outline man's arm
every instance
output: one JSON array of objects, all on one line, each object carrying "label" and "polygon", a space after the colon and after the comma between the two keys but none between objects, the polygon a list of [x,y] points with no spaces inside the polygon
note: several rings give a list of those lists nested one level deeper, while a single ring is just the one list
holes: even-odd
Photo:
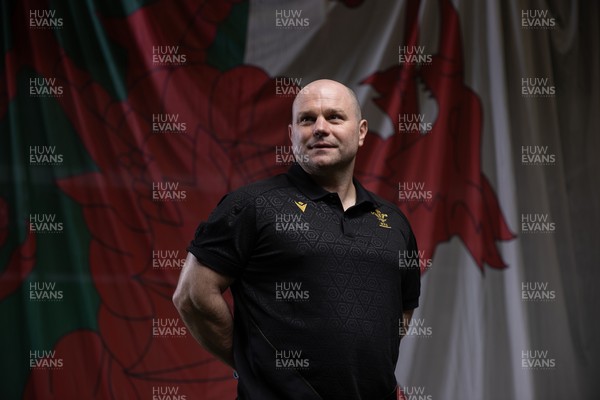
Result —
[{"label": "man's arm", "polygon": [[187,257],[180,275],[177,287],[173,296],[173,302],[182,318],[192,335],[203,347],[229,366],[235,369],[232,349],[233,339],[233,317],[227,304],[222,294],[233,282],[233,278],[221,275],[200,263],[193,254],[188,253]]},{"label": "man's arm", "polygon": [[404,336],[406,331],[407,331],[411,321],[414,310],[415,309],[413,309],[409,310],[403,311],[402,316],[403,320],[402,322],[403,324],[402,337]]}]

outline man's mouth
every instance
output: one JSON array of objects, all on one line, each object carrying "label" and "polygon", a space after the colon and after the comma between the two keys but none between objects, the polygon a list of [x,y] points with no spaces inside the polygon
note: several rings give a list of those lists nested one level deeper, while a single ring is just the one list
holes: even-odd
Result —
[{"label": "man's mouth", "polygon": [[334,148],[338,146],[336,146],[328,143],[322,142],[318,142],[307,146],[309,149],[319,149]]}]

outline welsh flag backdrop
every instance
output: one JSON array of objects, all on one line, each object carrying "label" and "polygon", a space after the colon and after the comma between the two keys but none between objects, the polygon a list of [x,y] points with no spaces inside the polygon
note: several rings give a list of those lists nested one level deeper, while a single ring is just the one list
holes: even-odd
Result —
[{"label": "welsh flag backdrop", "polygon": [[600,324],[597,317],[600,254],[597,227],[600,221],[598,164],[600,113],[600,11],[597,2],[424,0],[382,1],[261,0],[241,1],[100,0],[0,2],[3,55],[0,106],[0,313],[4,325],[0,332],[0,399],[234,399],[235,385],[231,370],[202,349],[192,338],[170,302],[188,244],[199,221],[205,219],[223,195],[247,183],[286,171],[291,161],[287,132],[294,94],[313,79],[332,78],[351,86],[357,93],[371,130],[360,153],[355,175],[370,189],[397,204],[409,218],[419,242],[423,285],[421,303],[401,347],[396,374],[405,399],[594,399],[600,392]]}]

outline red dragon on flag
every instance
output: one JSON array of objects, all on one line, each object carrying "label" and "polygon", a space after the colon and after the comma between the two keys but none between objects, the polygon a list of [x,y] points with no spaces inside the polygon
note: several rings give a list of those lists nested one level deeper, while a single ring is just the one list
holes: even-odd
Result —
[{"label": "red dragon on flag", "polygon": [[[425,259],[431,259],[437,245],[456,236],[460,238],[482,271],[485,262],[493,268],[506,268],[495,242],[514,238],[506,223],[491,185],[481,171],[482,106],[478,97],[464,82],[462,44],[458,14],[449,0],[440,0],[441,22],[438,53],[432,56],[431,62],[421,66],[414,63],[399,65],[371,75],[363,82],[373,86],[381,96],[374,102],[399,126],[399,115],[414,115],[419,113],[417,81],[423,82],[437,103],[439,112],[431,130],[424,135],[417,130],[408,133],[396,134],[385,140],[376,135],[369,135],[358,166],[370,188],[389,199],[397,199],[399,183],[421,183],[433,193],[431,201],[414,200],[397,202],[411,222]],[[418,45],[418,24],[419,0],[408,0],[405,29],[405,46]]]}]

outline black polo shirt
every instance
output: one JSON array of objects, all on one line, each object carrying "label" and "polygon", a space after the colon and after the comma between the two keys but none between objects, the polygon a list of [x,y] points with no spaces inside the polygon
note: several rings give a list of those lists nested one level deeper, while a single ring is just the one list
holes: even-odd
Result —
[{"label": "black polo shirt", "polygon": [[188,249],[199,261],[219,273],[236,278],[231,288],[234,299],[234,357],[239,378],[238,399],[276,400],[289,399],[395,399],[396,382],[394,373],[400,345],[399,327],[403,309],[416,309],[420,292],[420,273],[418,268],[407,268],[401,266],[418,265],[398,258],[416,255],[417,245],[408,221],[396,206],[366,190],[355,180],[357,200],[355,205],[344,211],[337,193],[330,193],[318,186],[299,165],[293,165],[287,173],[243,187],[225,196],[206,221],[200,224]]}]

